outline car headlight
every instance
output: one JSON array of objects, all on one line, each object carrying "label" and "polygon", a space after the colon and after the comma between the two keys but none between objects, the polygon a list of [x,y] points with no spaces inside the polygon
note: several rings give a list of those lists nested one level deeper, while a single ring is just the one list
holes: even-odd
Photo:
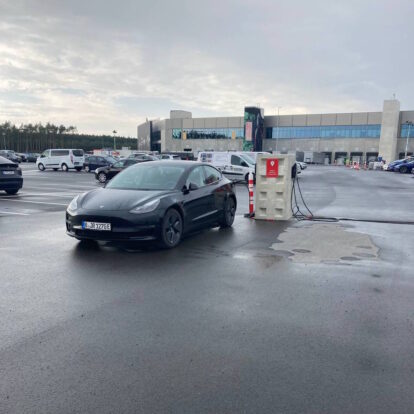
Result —
[{"label": "car headlight", "polygon": [[135,209],[130,210],[130,213],[137,214],[139,214],[151,212],[155,210],[158,206],[160,202],[160,199],[157,199],[153,200],[144,204],[134,208]]},{"label": "car headlight", "polygon": [[70,211],[76,211],[78,207],[78,202],[77,204],[79,196],[78,194],[71,202],[68,207],[67,209]]}]

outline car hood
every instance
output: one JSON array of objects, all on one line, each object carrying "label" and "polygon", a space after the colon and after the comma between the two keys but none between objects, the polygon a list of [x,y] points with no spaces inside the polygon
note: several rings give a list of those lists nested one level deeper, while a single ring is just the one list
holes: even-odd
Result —
[{"label": "car hood", "polygon": [[174,193],[174,191],[160,191],[150,190],[146,191],[138,190],[125,190],[105,188],[101,188],[99,189],[93,190],[83,195],[80,200],[80,207],[86,210],[110,211],[119,210],[130,210],[137,206],[153,199]]}]

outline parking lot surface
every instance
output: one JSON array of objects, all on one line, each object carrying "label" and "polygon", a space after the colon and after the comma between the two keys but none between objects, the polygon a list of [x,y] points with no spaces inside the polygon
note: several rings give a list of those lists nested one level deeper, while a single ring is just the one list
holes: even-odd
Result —
[{"label": "parking lot surface", "polygon": [[260,222],[242,217],[248,209],[246,188],[237,186],[239,207],[233,229],[204,231],[186,238],[176,249],[166,251],[138,246],[112,246],[84,247],[65,234],[64,210],[74,195],[97,186],[92,173],[37,172],[33,165],[24,165],[24,189],[16,196],[0,195],[0,309],[2,322],[0,340],[0,413],[377,413],[411,413],[414,405],[414,324],[413,231],[414,181],[413,176],[376,171],[355,171],[340,167],[310,167],[301,174],[300,183],[308,207],[318,216],[350,218],[356,221],[322,222]]}]

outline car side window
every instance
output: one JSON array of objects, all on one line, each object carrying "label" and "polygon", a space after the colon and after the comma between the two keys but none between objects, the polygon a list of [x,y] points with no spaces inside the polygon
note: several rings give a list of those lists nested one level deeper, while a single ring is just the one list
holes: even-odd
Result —
[{"label": "car side window", "polygon": [[113,163],[113,167],[117,168],[121,168],[126,164],[125,161],[120,161],[116,162],[114,165]]},{"label": "car side window", "polygon": [[89,157],[88,159],[89,163],[95,163],[96,161],[96,157]]},{"label": "car side window", "polygon": [[208,166],[204,166],[205,176],[205,181],[204,179],[205,185],[216,183],[221,179],[221,175],[219,171],[212,167]]},{"label": "car side window", "polygon": [[231,164],[234,165],[239,166],[241,165],[241,161],[240,157],[236,156],[237,155],[232,155],[231,158]]},{"label": "car side window", "polygon": [[204,176],[203,167],[200,166],[193,169],[190,173],[187,179],[186,183],[186,187],[190,189],[190,184],[192,184],[192,187],[199,188],[203,187],[205,185],[204,182],[205,178]]}]

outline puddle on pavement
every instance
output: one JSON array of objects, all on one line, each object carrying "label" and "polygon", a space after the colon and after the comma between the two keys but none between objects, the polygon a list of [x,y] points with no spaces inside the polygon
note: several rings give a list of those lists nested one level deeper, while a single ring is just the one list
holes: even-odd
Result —
[{"label": "puddle on pavement", "polygon": [[283,233],[279,237],[277,241],[271,245],[271,249],[275,250],[277,254],[287,258],[293,262],[304,263],[324,263],[349,264],[363,260],[377,260],[379,251],[378,247],[374,245],[370,237],[365,234],[354,232],[340,224],[313,223],[315,224],[296,227],[290,227]]}]

